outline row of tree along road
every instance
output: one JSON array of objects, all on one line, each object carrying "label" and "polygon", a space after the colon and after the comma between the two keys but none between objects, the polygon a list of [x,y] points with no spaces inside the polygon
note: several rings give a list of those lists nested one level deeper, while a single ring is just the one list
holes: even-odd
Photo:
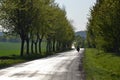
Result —
[{"label": "row of tree along road", "polygon": [[113,52],[119,52],[120,50],[120,1],[118,0],[97,0],[97,3],[95,5],[91,10],[91,16],[90,14],[87,30],[88,30],[87,35],[88,35],[87,38],[89,46],[90,47],[95,47],[99,49],[103,49],[104,51]]},{"label": "row of tree along road", "polygon": [[[54,0],[1,0],[0,3],[0,25],[2,25],[2,26],[8,34],[13,34],[19,36],[21,40],[21,50],[20,55],[22,56],[27,54],[28,55],[32,53],[37,53],[41,54],[41,44],[43,39],[46,40],[46,44],[47,44],[46,48],[46,52],[48,53],[50,52],[61,51],[66,50],[71,48],[71,45],[74,39],[74,33],[73,28],[70,22],[70,21],[67,20],[66,16],[66,12],[64,8],[63,9],[59,8],[58,4],[55,3]],[[24,46],[26,43],[26,53],[24,53]],[[34,49],[34,45],[35,47],[35,52]],[[31,49],[30,47],[31,45]]]}]

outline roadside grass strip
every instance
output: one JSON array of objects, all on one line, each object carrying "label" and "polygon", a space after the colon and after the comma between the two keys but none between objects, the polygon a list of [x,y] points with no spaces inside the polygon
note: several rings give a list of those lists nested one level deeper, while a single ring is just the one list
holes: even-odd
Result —
[{"label": "roadside grass strip", "polygon": [[86,80],[120,80],[120,56],[118,56],[113,53],[106,53],[102,51],[98,51],[97,49],[86,49],[85,54],[84,60],[83,60],[85,72],[86,72]]}]

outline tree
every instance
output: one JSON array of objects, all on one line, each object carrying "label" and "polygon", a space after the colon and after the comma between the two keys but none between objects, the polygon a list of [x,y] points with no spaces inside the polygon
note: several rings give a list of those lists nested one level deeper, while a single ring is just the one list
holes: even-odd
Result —
[{"label": "tree", "polygon": [[105,1],[101,0],[103,1],[98,1],[91,11],[91,16],[89,20],[88,27],[88,38],[90,42],[92,41],[93,43],[91,44],[95,44],[96,47],[104,50],[105,51],[119,52],[120,44],[119,42],[120,38],[120,37],[117,36],[120,35],[119,29],[120,31],[119,25],[120,23],[118,19],[119,19],[119,14],[120,16],[119,10],[120,10],[119,6],[120,2],[117,0],[107,0]]},{"label": "tree", "polygon": [[[30,42],[31,40],[31,53],[39,53],[41,54],[41,43],[44,37],[45,40],[46,38],[47,44],[47,51],[49,52],[56,51],[57,49],[56,47],[61,47],[58,49],[62,50],[65,45],[65,49],[68,48],[68,44],[69,44],[69,48],[72,42],[74,34],[74,32],[72,26],[69,22],[66,17],[66,13],[65,10],[61,9],[54,1],[55,0],[1,0],[0,11],[0,23],[4,29],[5,29],[10,33],[19,35],[19,36],[21,39],[21,51],[20,55],[23,56],[24,50],[23,51],[25,42],[26,44],[26,51],[27,55],[30,54],[30,48],[29,50]],[[59,46],[55,44],[59,43]],[[32,46],[35,46],[35,50],[34,52],[34,47]],[[38,45],[39,42],[39,47]],[[61,36],[61,40],[60,38]],[[39,48],[39,52],[38,51]]]},{"label": "tree", "polygon": [[26,1],[22,0],[3,0],[1,3],[1,12],[2,10],[1,14],[2,18],[1,16],[1,25],[9,32],[15,33],[19,35],[21,39],[21,56],[23,56],[23,53],[25,52],[23,52],[25,41],[27,42],[27,54],[29,54],[29,31],[31,27],[32,20],[34,16],[34,14],[32,14],[34,10],[34,8],[32,4],[33,4],[32,0],[24,0]]}]

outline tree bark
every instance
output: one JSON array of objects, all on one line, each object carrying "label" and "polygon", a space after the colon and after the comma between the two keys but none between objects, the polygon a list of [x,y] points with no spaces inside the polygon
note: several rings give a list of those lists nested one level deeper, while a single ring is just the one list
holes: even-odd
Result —
[{"label": "tree bark", "polygon": [[26,54],[29,55],[29,39],[26,40],[27,45]]},{"label": "tree bark", "polygon": [[51,41],[49,39],[49,52],[51,52]]},{"label": "tree bark", "polygon": [[38,53],[37,50],[38,52],[37,46],[37,42],[35,42],[35,51],[36,55]]},{"label": "tree bark", "polygon": [[31,46],[31,53],[33,54],[34,53],[33,48],[34,41],[32,39]]},{"label": "tree bark", "polygon": [[46,53],[49,54],[50,50],[50,42],[48,38],[47,40],[47,44],[46,49]]},{"label": "tree bark", "polygon": [[39,52],[41,55],[41,47],[42,39],[39,39]]},{"label": "tree bark", "polygon": [[24,50],[24,46],[25,40],[23,38],[21,41],[21,49],[20,56],[23,56]]},{"label": "tree bark", "polygon": [[53,52],[55,52],[55,38],[53,41]]},{"label": "tree bark", "polygon": [[58,52],[59,50],[59,42],[57,40],[56,48]]}]

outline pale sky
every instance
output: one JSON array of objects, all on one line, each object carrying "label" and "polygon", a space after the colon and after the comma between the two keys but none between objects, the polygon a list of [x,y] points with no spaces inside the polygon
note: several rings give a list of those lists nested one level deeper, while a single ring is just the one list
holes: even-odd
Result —
[{"label": "pale sky", "polygon": [[73,20],[73,26],[75,27],[75,31],[79,31],[86,30],[86,28],[87,20],[89,16],[90,8],[95,4],[96,0],[55,0],[55,2],[59,4],[61,8],[62,7],[64,6],[66,10],[67,14],[67,18],[71,20]]}]

